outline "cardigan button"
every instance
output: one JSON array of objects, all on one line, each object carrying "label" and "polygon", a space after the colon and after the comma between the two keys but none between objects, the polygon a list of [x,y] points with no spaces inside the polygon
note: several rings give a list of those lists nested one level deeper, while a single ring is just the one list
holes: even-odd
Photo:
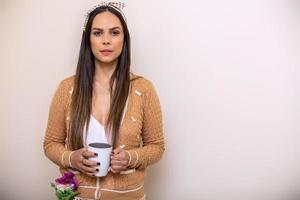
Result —
[{"label": "cardigan button", "polygon": [[73,86],[70,91],[69,89],[69,94],[72,94],[73,90]]},{"label": "cardigan button", "polygon": [[135,93],[139,96],[141,96],[143,94],[137,90],[135,90]]},{"label": "cardigan button", "polygon": [[136,119],[133,117],[131,117],[131,120],[134,122],[136,122]]}]

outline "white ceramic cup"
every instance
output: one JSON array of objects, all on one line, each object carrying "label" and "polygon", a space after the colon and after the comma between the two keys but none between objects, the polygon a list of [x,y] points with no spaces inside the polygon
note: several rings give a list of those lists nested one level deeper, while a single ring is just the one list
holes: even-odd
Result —
[{"label": "white ceramic cup", "polygon": [[88,144],[88,151],[90,151],[98,154],[98,156],[90,158],[88,159],[98,162],[100,162],[99,170],[96,174],[95,172],[95,176],[100,177],[106,176],[108,172],[108,170],[110,166],[110,159],[112,150],[112,146],[110,144],[104,143],[92,143]]}]

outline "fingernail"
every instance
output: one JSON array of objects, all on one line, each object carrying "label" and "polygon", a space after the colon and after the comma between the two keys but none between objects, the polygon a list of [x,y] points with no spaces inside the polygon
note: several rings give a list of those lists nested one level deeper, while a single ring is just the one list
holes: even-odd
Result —
[{"label": "fingernail", "polygon": [[96,169],[97,173],[99,170],[100,169]]},{"label": "fingernail", "polygon": [[98,154],[96,153],[93,154],[96,156],[98,156]]},{"label": "fingernail", "polygon": [[98,162],[97,164],[99,167],[100,163],[100,162]]}]

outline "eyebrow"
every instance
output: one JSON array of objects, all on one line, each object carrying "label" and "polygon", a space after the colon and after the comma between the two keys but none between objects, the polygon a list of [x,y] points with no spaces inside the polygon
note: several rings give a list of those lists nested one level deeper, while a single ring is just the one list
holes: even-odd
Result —
[{"label": "eyebrow", "polygon": [[[121,29],[120,27],[116,26],[117,27],[113,27],[108,30]],[[97,27],[93,27],[95,28],[92,28],[92,30],[104,30],[102,29]]]}]

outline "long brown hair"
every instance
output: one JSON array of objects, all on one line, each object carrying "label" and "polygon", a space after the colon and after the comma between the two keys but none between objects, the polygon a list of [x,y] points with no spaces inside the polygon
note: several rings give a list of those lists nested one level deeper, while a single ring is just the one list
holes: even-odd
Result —
[{"label": "long brown hair", "polygon": [[[93,21],[96,15],[105,11],[111,12],[118,17],[122,25],[124,34],[124,39],[122,52],[118,58],[118,62],[115,71],[114,71],[110,80],[110,87],[111,103],[108,116],[106,129],[112,132],[112,143],[114,147],[118,138],[118,134],[124,109],[129,92],[130,82],[130,37],[127,25],[123,17],[116,9],[109,6],[100,6],[92,11],[89,15],[84,31],[83,31],[79,56],[75,77],[70,112],[70,124],[68,136],[69,136],[69,147],[73,150],[79,149],[83,147],[83,133],[85,125],[87,130],[90,119],[92,103],[93,83],[95,71],[94,55],[91,50],[90,35]],[[114,84],[116,88],[112,89]]]}]

